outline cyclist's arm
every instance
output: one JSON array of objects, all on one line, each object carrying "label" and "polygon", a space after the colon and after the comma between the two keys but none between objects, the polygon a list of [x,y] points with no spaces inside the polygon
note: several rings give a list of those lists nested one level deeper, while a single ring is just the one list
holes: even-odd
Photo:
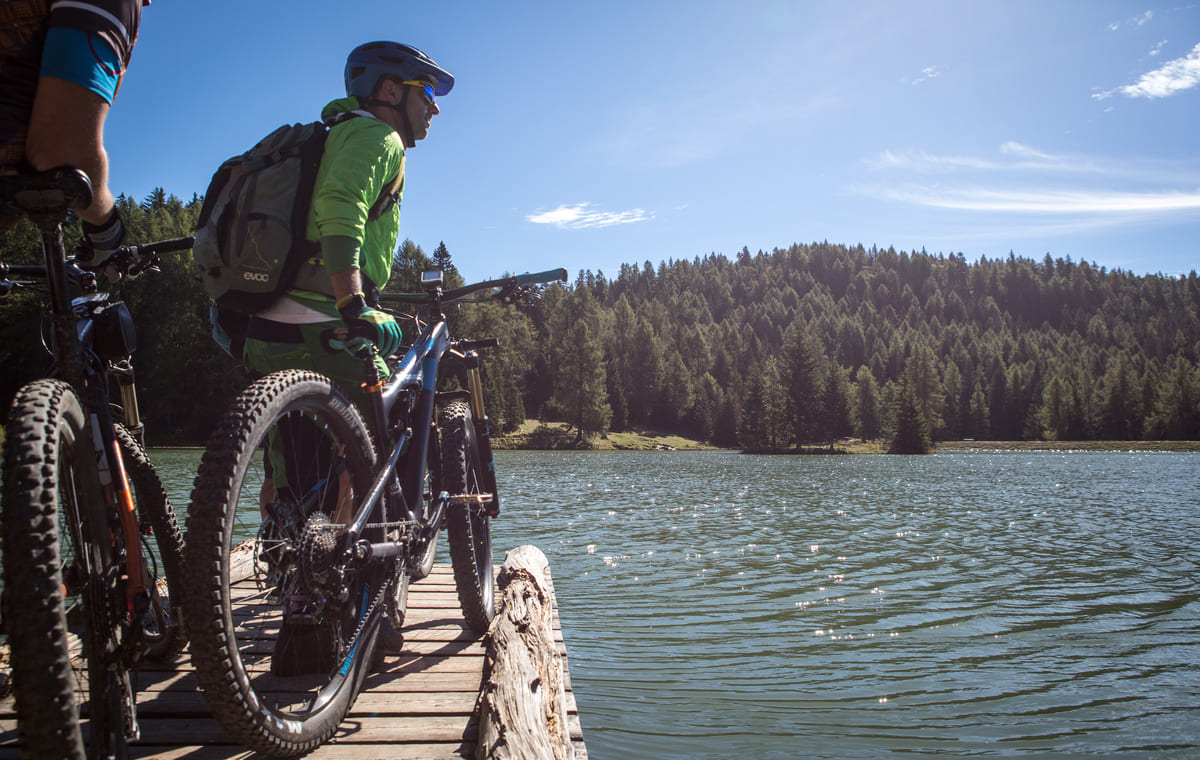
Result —
[{"label": "cyclist's arm", "polygon": [[[108,160],[103,144],[103,126],[109,110],[109,103],[94,92],[77,84],[52,77],[40,77],[30,121],[26,146],[26,158],[35,170],[43,171],[64,165],[74,166],[86,171],[93,184],[93,203],[80,215],[91,224],[102,224],[113,208],[114,200],[108,185]],[[72,118],[64,118],[64,114],[73,114]]]},{"label": "cyclist's arm", "polygon": [[334,293],[335,301],[339,301],[344,298],[353,294],[363,292],[362,281],[360,270],[356,269],[350,269],[345,271],[331,274],[330,277]]}]

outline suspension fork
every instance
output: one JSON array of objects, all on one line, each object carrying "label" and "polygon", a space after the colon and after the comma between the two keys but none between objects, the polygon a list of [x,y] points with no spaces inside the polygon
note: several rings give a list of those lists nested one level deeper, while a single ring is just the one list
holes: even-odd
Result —
[{"label": "suspension fork", "polygon": [[485,505],[486,514],[490,517],[499,516],[501,500],[497,489],[489,423],[484,404],[481,376],[481,361],[477,351],[468,351],[464,355],[473,422],[483,468],[484,490],[492,495],[492,500]]},{"label": "suspension fork", "polygon": [[[110,414],[89,413],[92,435],[98,458],[98,472],[106,500],[115,505],[125,546],[126,584],[126,605],[131,621],[136,621],[148,599],[144,559],[141,550],[141,533],[132,491]],[[105,395],[101,393],[98,403],[107,403]]]},{"label": "suspension fork", "polygon": [[110,364],[110,374],[116,377],[121,399],[121,405],[123,412],[123,421],[126,428],[133,436],[140,446],[145,446],[144,433],[144,427],[140,414],[137,397],[134,372],[132,364],[127,360]]}]

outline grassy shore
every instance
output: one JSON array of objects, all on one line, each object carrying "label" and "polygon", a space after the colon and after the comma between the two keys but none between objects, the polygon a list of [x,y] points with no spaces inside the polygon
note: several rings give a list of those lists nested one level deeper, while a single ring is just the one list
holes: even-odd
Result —
[{"label": "grassy shore", "polygon": [[[648,430],[608,434],[604,437],[590,436],[580,441],[575,431],[563,423],[528,420],[516,432],[494,438],[493,443],[495,449],[563,450],[612,450],[635,451],[658,450],[663,451],[682,450],[697,451],[722,449],[702,442]],[[961,451],[1149,451],[1200,452],[1200,441],[953,441],[936,443],[935,449],[942,452]],[[885,454],[888,442],[879,440],[867,441],[849,439],[838,442],[831,451],[828,447],[813,447],[798,451],[779,452],[786,454]]]},{"label": "grassy shore", "polygon": [[645,430],[632,432],[610,433],[603,437],[589,436],[580,441],[576,432],[563,423],[527,420],[518,430],[510,434],[495,437],[492,444],[495,449],[574,450],[623,450],[627,451],[718,450],[718,448],[701,442],[673,435],[665,435]]},{"label": "grassy shore", "polygon": [[[539,449],[562,450],[566,449],[643,451],[648,450],[670,451],[674,450],[713,451],[722,449],[703,442],[647,430],[608,434],[603,437],[590,437],[579,443],[575,432],[562,423],[527,420],[517,432],[495,438],[492,445],[497,449]],[[1200,452],[1200,441],[948,441],[935,444],[936,451],[1114,451]],[[836,443],[833,454],[882,454],[887,452],[887,442],[853,439]],[[794,453],[831,453],[824,446]],[[0,425],[0,446],[4,440],[4,428]]]},{"label": "grassy shore", "polygon": [[940,442],[936,445],[937,451],[973,451],[977,450],[1030,451],[1142,451],[1195,452],[1200,451],[1200,441],[956,441],[954,442]]}]

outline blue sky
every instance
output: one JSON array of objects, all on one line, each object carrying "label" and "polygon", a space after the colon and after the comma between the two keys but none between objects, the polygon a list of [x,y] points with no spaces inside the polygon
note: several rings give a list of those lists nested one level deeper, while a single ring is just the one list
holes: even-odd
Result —
[{"label": "blue sky", "polygon": [[621,263],[659,262],[822,241],[980,257],[1069,257],[1138,273],[1184,274],[1198,267],[1200,249],[1200,2],[1113,2],[1102,0],[838,2],[758,1],[455,2],[158,0],[144,11],[141,39],[106,129],[114,191],[141,198],[157,186],[186,199],[203,192],[216,166],[284,122],[314,121],[325,103],[343,94],[344,56],[361,41],[392,39],[420,46],[458,78],[427,138],[410,151],[401,233],[430,252],[443,240],[468,279],[558,267],[616,275]]}]

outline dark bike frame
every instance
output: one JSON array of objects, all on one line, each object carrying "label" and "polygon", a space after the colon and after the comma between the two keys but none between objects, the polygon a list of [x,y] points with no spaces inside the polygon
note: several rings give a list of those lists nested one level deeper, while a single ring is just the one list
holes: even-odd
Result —
[{"label": "dark bike frame", "polygon": [[[430,305],[430,319],[384,385],[373,362],[374,346],[364,342],[355,354],[364,361],[364,385],[370,404],[369,428],[376,441],[388,441],[388,450],[377,470],[371,486],[344,534],[345,547],[353,549],[357,559],[388,558],[407,553],[410,558],[422,555],[422,548],[435,537],[451,496],[442,491],[434,496],[433,511],[422,519],[420,512],[438,397],[469,397],[488,492],[483,501],[490,517],[499,514],[500,499],[497,492],[488,424],[478,375],[479,363],[476,349],[498,346],[497,340],[452,340],[443,306],[484,290],[500,289],[496,298],[509,299],[519,287],[568,279],[565,268],[540,273],[511,276],[442,291],[440,278],[423,294],[383,293],[382,302]],[[405,541],[368,542],[361,539],[369,520],[378,515],[377,508],[396,472],[401,467],[399,478],[402,514],[410,521],[424,527],[414,546]],[[468,389],[439,394],[437,389],[440,367],[448,354],[466,363]],[[394,413],[404,401],[410,401],[407,428],[399,431],[393,423]],[[350,335],[340,328],[323,337],[330,346]]]},{"label": "dark bike frame", "polygon": [[[339,542],[350,564],[362,567],[399,558],[410,564],[399,568],[399,574],[413,574],[416,563],[436,537],[454,495],[436,490],[428,513],[424,513],[423,495],[431,444],[436,435],[434,417],[438,400],[469,397],[487,493],[476,496],[489,517],[499,513],[500,500],[497,493],[488,422],[484,409],[476,349],[499,345],[496,340],[452,340],[443,306],[484,290],[500,289],[494,298],[511,301],[514,293],[526,286],[568,279],[565,268],[541,273],[512,276],[442,291],[440,275],[425,294],[383,293],[383,303],[431,306],[429,319],[386,383],[382,383],[374,359],[377,353],[374,344],[363,339],[351,350],[351,331],[344,327],[327,331],[321,338],[328,351],[350,350],[364,362],[364,384],[370,409],[368,428],[376,442],[386,442],[386,449],[381,451],[371,484]],[[383,519],[382,503],[399,501],[398,518],[418,530],[415,534],[393,541],[370,541],[363,537],[370,523]],[[357,641],[336,676],[315,697],[310,707],[314,712],[340,688],[344,678],[362,678],[363,659],[356,655],[370,649]],[[437,388],[441,366],[448,356],[464,361],[467,371],[468,389],[438,393]],[[373,619],[358,619],[363,637],[374,638],[384,611],[376,606],[367,612]],[[400,489],[390,488],[398,471]],[[372,592],[368,589],[364,594],[364,603]],[[403,582],[394,578],[379,582]]]},{"label": "dark bike frame", "polygon": [[[88,427],[88,437],[100,432],[100,440],[91,443],[103,455],[98,464],[103,480],[105,468],[111,480],[111,492],[105,491],[111,509],[117,516],[125,546],[136,548],[125,552],[127,577],[126,604],[136,617],[144,614],[150,603],[140,547],[141,535],[130,483],[125,470],[109,401],[110,376],[119,382],[125,425],[141,444],[142,425],[137,407],[132,368],[125,357],[99,356],[94,345],[101,330],[116,330],[120,337],[132,338],[133,322],[123,302],[108,303],[108,293],[99,289],[95,272],[85,270],[66,254],[61,226],[71,208],[83,209],[92,203],[92,185],[86,174],[76,169],[63,167],[38,174],[12,174],[0,176],[6,210],[28,215],[40,231],[44,263],[40,265],[10,265],[0,261],[0,294],[47,285],[54,370],[49,374],[71,385],[88,415],[94,415],[99,423]],[[123,275],[136,276],[156,266],[159,254],[192,248],[191,237],[119,249],[104,265]],[[77,284],[82,295],[72,298],[71,284]],[[115,320],[118,324],[99,327],[102,319]],[[132,737],[136,738],[136,717]]]}]

